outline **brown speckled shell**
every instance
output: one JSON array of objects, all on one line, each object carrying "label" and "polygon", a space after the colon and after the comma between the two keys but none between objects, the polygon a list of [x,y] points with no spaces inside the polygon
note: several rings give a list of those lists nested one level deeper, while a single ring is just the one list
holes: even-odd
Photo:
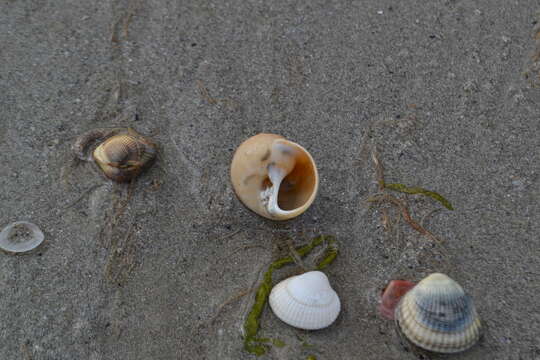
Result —
[{"label": "brown speckled shell", "polygon": [[107,139],[96,148],[93,153],[93,157],[96,163],[107,177],[117,182],[126,182],[136,177],[141,171],[149,166],[155,158],[157,151],[156,145],[153,142],[130,129],[127,133],[113,136]]}]

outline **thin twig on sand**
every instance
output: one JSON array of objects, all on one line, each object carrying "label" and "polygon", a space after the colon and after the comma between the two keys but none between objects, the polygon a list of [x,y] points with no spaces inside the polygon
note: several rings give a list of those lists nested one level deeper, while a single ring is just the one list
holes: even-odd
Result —
[{"label": "thin twig on sand", "polygon": [[200,80],[197,80],[196,83],[199,90],[201,96],[209,103],[213,105],[217,104],[218,102],[218,100],[217,100],[211,96],[208,90]]},{"label": "thin twig on sand", "polygon": [[418,222],[411,217],[410,212],[403,202],[393,196],[386,194],[379,194],[368,198],[367,202],[373,202],[378,203],[383,202],[387,202],[391,203],[395,205],[399,208],[404,219],[411,227],[421,234],[440,244],[442,244],[443,241],[439,239],[432,233],[419,224]]},{"label": "thin twig on sand", "polygon": [[300,256],[296,250],[294,245],[291,239],[287,238],[286,242],[290,253],[296,264],[304,271],[308,271],[303,261]]},{"label": "thin twig on sand", "polygon": [[232,232],[216,239],[219,241],[224,240],[234,236],[235,235],[241,232],[242,230],[243,229],[239,229],[237,230]]},{"label": "thin twig on sand", "polygon": [[243,297],[249,294],[253,291],[253,287],[249,289],[245,289],[241,291],[224,302],[219,305],[217,309],[216,313],[207,323],[212,324],[220,315],[226,306],[227,306],[237,301]]},{"label": "thin twig on sand", "polygon": [[66,210],[74,206],[87,195],[92,191],[98,188],[99,187],[103,186],[103,184],[96,184],[87,189],[76,199],[61,209]]},{"label": "thin twig on sand", "polygon": [[31,353],[28,347],[27,343],[22,343],[20,346],[20,350],[22,354],[23,358],[23,360],[32,360],[32,358]]},{"label": "thin twig on sand", "polygon": [[378,151],[377,150],[374,146],[371,154],[373,163],[374,163],[375,168],[376,172],[376,177],[378,185],[379,191],[384,191],[385,186],[384,173],[384,169],[379,159]]},{"label": "thin twig on sand", "polygon": [[[379,191],[384,191],[385,185],[384,173],[384,169],[380,160],[379,159],[379,155],[376,147],[374,146],[371,154],[372,160],[374,164],[376,173],[376,178],[378,186]],[[391,229],[391,221],[388,213],[388,209],[382,208],[381,212],[382,212],[381,218],[382,223],[385,230],[388,231]]]}]

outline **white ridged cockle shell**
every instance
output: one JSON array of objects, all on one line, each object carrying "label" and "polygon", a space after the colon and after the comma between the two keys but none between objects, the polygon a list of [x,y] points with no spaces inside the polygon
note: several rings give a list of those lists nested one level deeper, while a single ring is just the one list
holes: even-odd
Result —
[{"label": "white ridged cockle shell", "polygon": [[302,329],[311,330],[319,329],[327,327],[335,321],[340,311],[340,301],[338,295],[331,287],[325,274],[319,271],[311,271],[303,274],[289,278],[279,283],[273,288],[269,297],[269,304],[276,316],[289,325]]}]

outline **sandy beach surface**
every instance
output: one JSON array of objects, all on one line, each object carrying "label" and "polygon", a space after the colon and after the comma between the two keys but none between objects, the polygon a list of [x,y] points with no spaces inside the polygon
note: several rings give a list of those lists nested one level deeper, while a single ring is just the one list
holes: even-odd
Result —
[{"label": "sandy beach surface", "polygon": [[[540,360],[540,176],[540,3],[534,0],[348,1],[214,1],[126,0],[84,1],[4,0],[0,4],[0,228],[20,219],[33,222],[45,233],[45,242],[25,256],[0,253],[0,360],[117,360],[222,359],[245,360],[258,358],[244,350],[241,329],[255,296],[253,291],[268,265],[319,234],[335,235],[339,249],[336,260],[324,270],[341,299],[342,310],[334,325],[319,331],[297,330],[283,323],[266,307],[261,317],[259,337],[271,339],[261,359],[396,359]],[[391,279],[419,280],[436,271],[450,275],[473,297],[485,329],[478,344],[464,353],[448,356],[418,352],[401,342],[392,321],[384,320],[377,311],[380,292]],[[228,175],[233,152],[244,139],[261,132],[278,133],[304,146],[316,161],[320,177],[319,193],[313,205],[301,216],[285,222],[268,221],[245,208],[234,193]],[[130,185],[115,184],[104,178],[93,163],[76,161],[71,148],[78,135],[96,128],[131,127],[159,143],[158,161]],[[387,182],[427,188],[443,195],[455,207],[452,212],[430,197],[383,190],[407,206],[411,217],[441,240],[440,244],[412,228],[395,204],[367,202],[380,192],[372,156],[376,149]],[[273,284],[301,271],[301,265],[291,264],[274,272]],[[305,268],[312,268],[318,248],[303,260]]]}]

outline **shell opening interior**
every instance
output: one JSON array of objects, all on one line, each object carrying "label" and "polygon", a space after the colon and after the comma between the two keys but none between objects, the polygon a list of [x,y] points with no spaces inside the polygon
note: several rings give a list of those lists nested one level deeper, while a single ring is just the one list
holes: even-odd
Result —
[{"label": "shell opening interior", "polygon": [[315,190],[317,180],[316,175],[316,171],[309,155],[302,149],[296,148],[286,143],[276,141],[272,147],[268,169],[268,179],[263,182],[262,197],[268,199],[267,208],[271,214],[285,214],[301,207],[307,203]]}]

